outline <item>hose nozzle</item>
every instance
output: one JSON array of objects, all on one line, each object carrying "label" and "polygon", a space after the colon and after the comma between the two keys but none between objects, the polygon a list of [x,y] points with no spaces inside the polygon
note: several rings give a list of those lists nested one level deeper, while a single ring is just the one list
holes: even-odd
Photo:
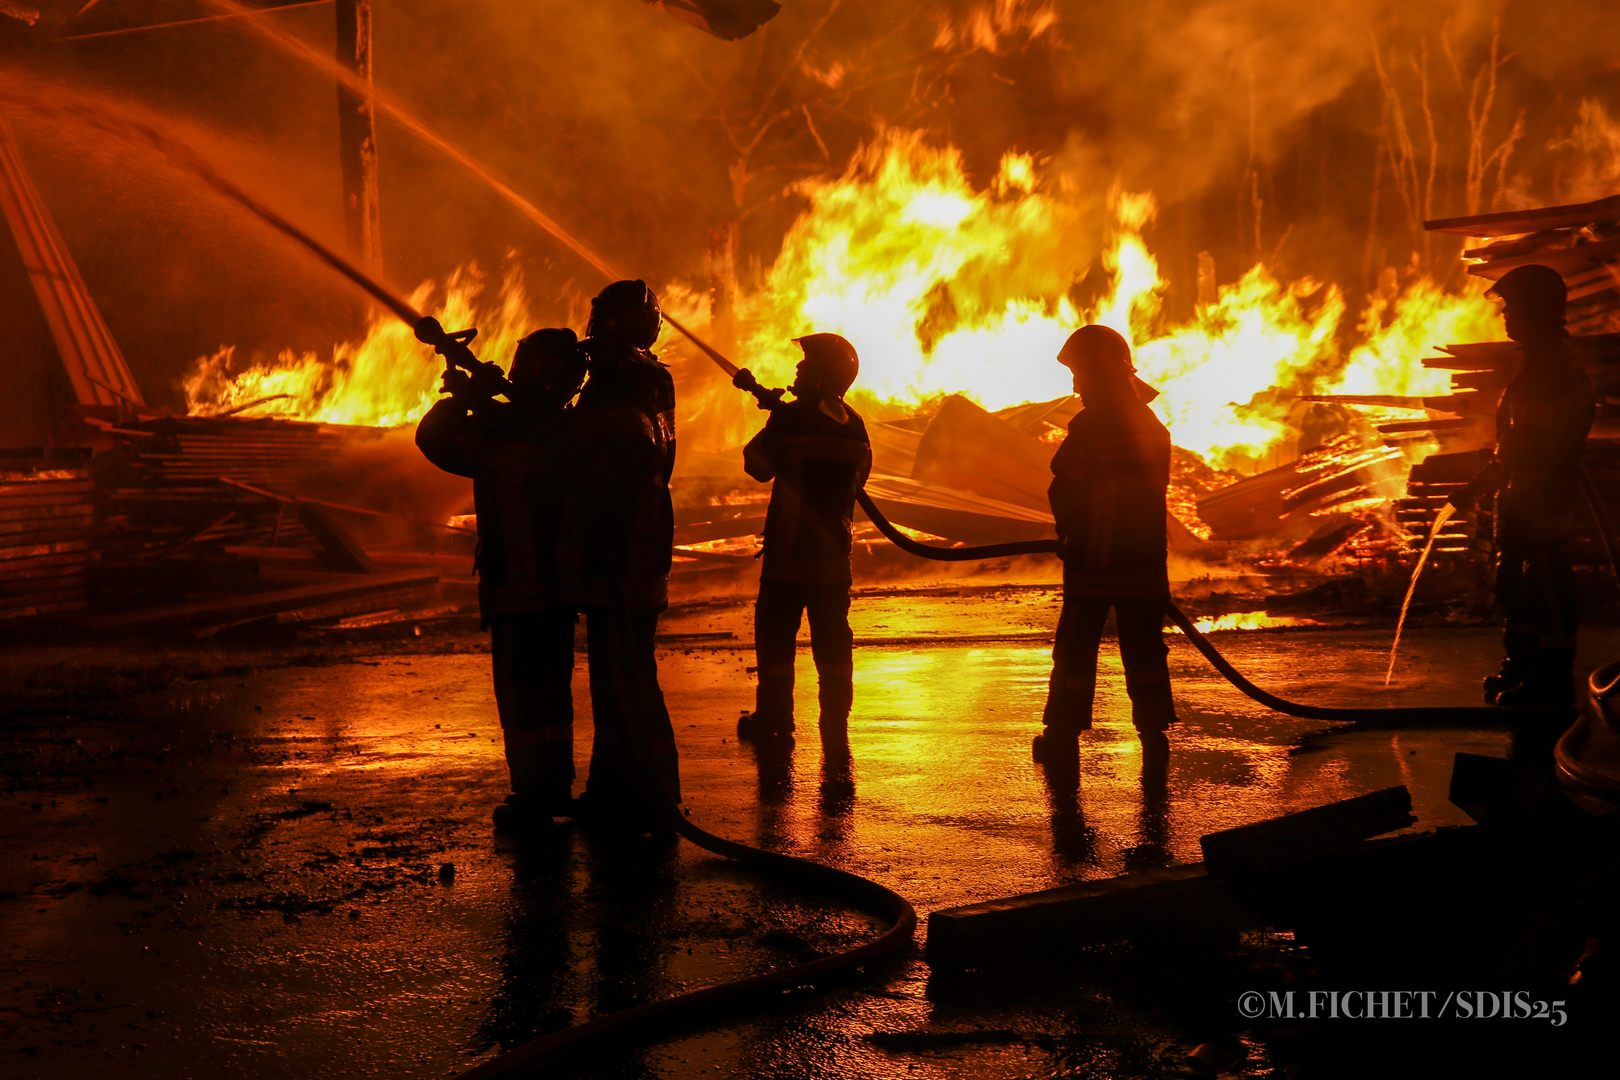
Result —
[{"label": "hose nozzle", "polygon": [[732,380],[734,386],[751,394],[756,400],[761,409],[770,410],[779,406],[786,391],[782,389],[771,388],[761,385],[750,369],[742,368],[735,373]]},{"label": "hose nozzle", "polygon": [[434,316],[422,316],[413,326],[413,332],[418,341],[434,346],[436,350],[443,352],[446,346],[453,343],[464,347],[475,338],[478,332],[476,328],[468,328],[456,331],[446,331]]},{"label": "hose nozzle", "polygon": [[417,320],[413,327],[413,334],[419,342],[430,345],[437,346],[443,342],[447,335],[439,321],[435,317],[428,315]]}]

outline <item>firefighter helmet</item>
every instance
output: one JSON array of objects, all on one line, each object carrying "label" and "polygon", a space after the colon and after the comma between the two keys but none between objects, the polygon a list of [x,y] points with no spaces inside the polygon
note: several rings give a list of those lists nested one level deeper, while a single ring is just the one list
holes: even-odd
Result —
[{"label": "firefighter helmet", "polygon": [[1528,264],[1511,269],[1486,292],[1488,297],[1502,300],[1505,304],[1533,312],[1551,313],[1555,311],[1562,318],[1567,300],[1567,287],[1561,275],[1550,267],[1538,264]]},{"label": "firefighter helmet", "polygon": [[509,381],[521,392],[532,390],[544,396],[565,400],[577,393],[585,377],[587,359],[573,330],[566,328],[547,328],[534,331],[519,341],[514,352]]},{"label": "firefighter helmet", "polygon": [[662,326],[662,313],[654,293],[643,280],[636,279],[612,282],[591,301],[591,312],[587,327],[587,337],[618,339],[638,349],[649,349],[656,341]]},{"label": "firefighter helmet", "polygon": [[847,339],[835,333],[816,333],[793,339],[803,349],[804,359],[801,364],[801,371],[809,373],[816,387],[836,396],[842,396],[850,387],[858,374],[859,364],[857,352]]},{"label": "firefighter helmet", "polygon": [[1058,353],[1059,362],[1072,370],[1084,364],[1090,370],[1094,366],[1098,368],[1117,367],[1133,373],[1135,369],[1129,345],[1121,335],[1109,327],[1099,324],[1089,324],[1072,333]]},{"label": "firefighter helmet", "polygon": [[[1098,324],[1089,324],[1072,333],[1058,354],[1058,360],[1076,374],[1076,388],[1087,400],[1088,405],[1132,397],[1145,402],[1157,397],[1157,392],[1134,377],[1135,369],[1129,345],[1122,336],[1111,328]],[[1080,391],[1083,382],[1085,389]]]}]

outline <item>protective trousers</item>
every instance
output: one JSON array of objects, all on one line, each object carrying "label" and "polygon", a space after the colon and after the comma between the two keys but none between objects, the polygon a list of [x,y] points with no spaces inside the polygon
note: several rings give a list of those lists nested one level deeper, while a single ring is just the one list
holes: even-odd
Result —
[{"label": "protective trousers", "polygon": [[571,691],[576,616],[572,611],[498,617],[490,622],[493,681],[512,789],[520,798],[531,799],[558,816],[568,811],[573,777],[573,711]]},{"label": "protective trousers", "polygon": [[808,614],[812,654],[818,677],[821,733],[825,736],[845,731],[853,700],[853,635],[849,624],[850,582],[807,582],[762,578],[755,611],[756,662],[757,666],[756,714],[764,719],[773,730],[793,731],[796,638],[803,614]]},{"label": "protective trousers", "polygon": [[655,820],[658,807],[664,800],[681,801],[676,741],[659,683],[655,647],[659,610],[590,609],[586,613],[590,691],[595,725],[587,798],[594,806],[644,820]]},{"label": "protective trousers", "polygon": [[1161,732],[1176,720],[1162,632],[1166,603],[1161,597],[1065,597],[1055,637],[1052,674],[1042,722],[1050,734],[1072,736],[1091,728],[1098,654],[1109,609],[1116,611],[1116,624],[1134,725],[1139,732]]},{"label": "protective trousers", "polygon": [[1567,545],[1563,542],[1505,545],[1498,558],[1495,592],[1505,614],[1504,646],[1509,671],[1520,679],[1542,676],[1569,678],[1576,647],[1578,612],[1577,591]]}]

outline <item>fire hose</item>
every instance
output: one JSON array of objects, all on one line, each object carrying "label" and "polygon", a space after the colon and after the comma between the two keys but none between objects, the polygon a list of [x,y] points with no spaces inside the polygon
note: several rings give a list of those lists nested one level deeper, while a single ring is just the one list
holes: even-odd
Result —
[{"label": "fire hose", "polygon": [[[1274,711],[1303,719],[1366,724],[1400,717],[1406,725],[1443,725],[1501,718],[1503,709],[1491,707],[1432,707],[1354,708],[1317,705],[1286,700],[1259,687],[1237,670],[1171,599],[1166,602],[1166,614],[1216,670],[1245,695]],[[909,554],[938,561],[960,561],[1061,552],[1057,539],[1015,542],[971,547],[946,548],[918,542],[897,529],[863,489],[856,496],[863,510],[884,537]]]},{"label": "fire hose", "polygon": [[[876,939],[849,950],[777,971],[695,990],[675,997],[616,1012],[534,1039],[462,1074],[460,1080],[497,1080],[522,1075],[604,1038],[696,1018],[719,1007],[760,1003],[769,995],[797,987],[822,986],[872,964],[895,956],[911,943],[916,924],[916,911],[902,896],[874,881],[819,863],[753,847],[712,834],[689,820],[669,796],[658,807],[669,827],[700,848],[771,875],[840,893],[891,922]],[[1166,614],[1210,664],[1241,692],[1274,711],[1303,719],[1365,724],[1395,720],[1407,725],[1441,725],[1501,719],[1501,707],[1426,707],[1360,708],[1327,706],[1289,701],[1260,688],[1238,671],[1175,603],[1167,598]],[[863,488],[855,495],[863,511],[885,538],[910,555],[937,561],[951,562],[1062,553],[1057,538],[947,548],[919,542],[897,529]],[[784,391],[761,386],[754,377],[689,332],[679,328],[766,410],[781,407]],[[457,355],[447,361],[466,367],[468,334],[446,334],[431,319],[418,323],[418,337]],[[1612,559],[1614,545],[1588,479],[1584,481]]]},{"label": "fire hose", "polygon": [[[1365,725],[1399,719],[1404,725],[1443,725],[1501,719],[1503,711],[1500,707],[1336,707],[1290,701],[1261,689],[1237,670],[1174,602],[1167,598],[1166,614],[1216,670],[1246,696],[1275,711],[1298,718]],[[862,509],[884,537],[908,554],[936,561],[963,561],[1062,553],[1057,538],[963,547],[945,547],[919,542],[897,529],[863,488],[855,495]],[[753,395],[764,410],[778,408],[784,391],[762,387],[748,369],[738,369],[728,363],[721,366],[731,372],[734,385]],[[719,356],[708,349],[712,359]]]},{"label": "fire hose", "polygon": [[774,995],[802,987],[823,987],[847,978],[862,968],[889,959],[911,945],[916,925],[916,910],[901,895],[869,879],[817,862],[748,846],[710,833],[690,821],[669,797],[659,807],[669,827],[696,846],[765,874],[788,881],[839,894],[891,923],[881,935],[855,948],[776,971],[698,989],[680,995],[607,1014],[524,1043],[462,1074],[457,1080],[497,1080],[524,1075],[564,1055],[608,1037],[696,1019],[713,1010],[729,1006],[757,1006]]},{"label": "fire hose", "polygon": [[[459,1080],[495,1080],[523,1075],[604,1038],[693,1019],[723,1006],[756,1005],[773,995],[796,988],[825,986],[900,953],[912,944],[917,919],[915,909],[904,897],[873,880],[810,860],[760,849],[715,835],[692,823],[660,780],[663,797],[652,804],[661,824],[700,848],[773,877],[841,895],[856,906],[885,920],[889,925],[879,936],[857,947],[777,971],[702,988],[648,1004],[610,1013],[526,1042],[462,1074]],[[495,366],[476,359],[469,347],[476,330],[445,331],[435,318],[418,317],[412,324],[418,340],[433,346],[446,359],[447,371],[460,367],[493,394],[510,388]],[[659,776],[639,742],[630,745],[646,775]],[[698,342],[710,356],[724,362],[722,355]]]}]

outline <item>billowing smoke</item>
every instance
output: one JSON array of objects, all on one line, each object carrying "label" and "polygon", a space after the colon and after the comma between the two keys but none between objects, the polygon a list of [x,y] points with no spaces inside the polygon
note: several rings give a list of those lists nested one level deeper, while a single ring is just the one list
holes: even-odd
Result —
[{"label": "billowing smoke", "polygon": [[[376,80],[611,259],[657,282],[760,289],[790,224],[806,207],[801,181],[838,176],[881,127],[911,130],[960,149],[968,174],[988,186],[1009,149],[1030,154],[1071,201],[1070,238],[1082,266],[1103,251],[1107,192],[1117,185],[1157,195],[1154,247],[1170,285],[1166,314],[1186,316],[1194,301],[1199,253],[1209,252],[1218,281],[1235,281],[1257,261],[1368,291],[1388,267],[1455,274],[1456,244],[1421,235],[1422,217],[1607,193],[1615,171],[1613,58],[1600,43],[1620,39],[1620,8],[1574,0],[1528,3],[1505,0],[1144,0],[1106,5],[1083,0],[793,0],[758,34],[733,44],[703,35],[634,0],[444,5],[400,0],[376,7]],[[326,347],[361,334],[360,304],[323,271],[243,243],[218,211],[142,193],[167,184],[141,175],[141,163],[75,147],[19,118],[20,133],[47,198],[123,345],[161,401],[193,359],[230,343],[250,355]],[[48,81],[101,88],[217,134],[226,157],[330,234],[339,234],[336,104],[332,82],[228,21],[170,31],[39,44],[43,36],[113,28],[132,17],[103,4],[70,23],[74,3],[50,13],[21,59]],[[384,123],[379,133],[385,275],[404,291],[475,262],[491,273],[517,250],[539,321],[575,317],[598,276],[454,167]],[[265,16],[323,49],[332,47],[329,8]]]}]

